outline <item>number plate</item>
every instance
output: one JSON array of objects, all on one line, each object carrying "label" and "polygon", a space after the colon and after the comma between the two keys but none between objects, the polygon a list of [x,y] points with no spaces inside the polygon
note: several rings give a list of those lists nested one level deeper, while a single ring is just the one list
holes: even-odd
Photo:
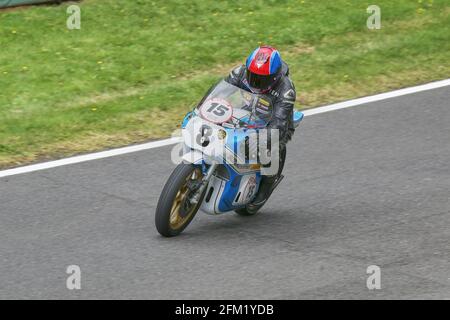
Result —
[{"label": "number plate", "polygon": [[229,121],[233,114],[233,110],[232,106],[227,100],[222,99],[214,98],[216,99],[211,99],[204,102],[200,109],[200,114],[202,118],[213,123],[220,124]]}]

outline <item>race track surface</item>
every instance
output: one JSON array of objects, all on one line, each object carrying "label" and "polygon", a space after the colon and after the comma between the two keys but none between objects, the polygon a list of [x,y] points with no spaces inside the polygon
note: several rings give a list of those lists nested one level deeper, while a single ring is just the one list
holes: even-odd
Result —
[{"label": "race track surface", "polygon": [[[81,298],[208,299],[373,299],[411,299],[450,298],[450,88],[446,87],[337,111],[306,117],[288,147],[288,158],[285,170],[286,177],[258,216],[245,218],[232,214],[210,216],[200,213],[180,237],[168,239],[159,236],[154,226],[154,213],[160,191],[174,167],[168,156],[172,146],[0,179],[0,298],[76,299]],[[82,273],[81,290],[67,290],[66,267],[70,265],[79,265]],[[371,264],[381,267],[381,290],[367,290],[366,270]]]}]

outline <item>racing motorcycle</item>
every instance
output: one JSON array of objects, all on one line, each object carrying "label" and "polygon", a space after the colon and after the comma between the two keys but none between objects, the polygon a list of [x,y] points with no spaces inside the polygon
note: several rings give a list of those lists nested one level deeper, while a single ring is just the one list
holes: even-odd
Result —
[{"label": "racing motorcycle", "polygon": [[[222,80],[212,88],[200,104],[185,116],[182,123],[182,142],[179,146],[180,150],[172,153],[179,156],[179,163],[170,176],[163,189],[158,202],[155,217],[156,228],[161,235],[171,237],[179,234],[189,225],[199,209],[210,215],[215,215],[233,211],[244,216],[254,215],[262,206],[254,208],[248,206],[256,196],[265,166],[260,165],[267,163],[276,163],[276,161],[270,161],[271,149],[268,145],[273,139],[266,128],[272,116],[271,102],[267,97],[245,91]],[[296,128],[303,118],[303,113],[294,110],[293,123]],[[272,192],[283,178],[281,174],[272,187]]]}]

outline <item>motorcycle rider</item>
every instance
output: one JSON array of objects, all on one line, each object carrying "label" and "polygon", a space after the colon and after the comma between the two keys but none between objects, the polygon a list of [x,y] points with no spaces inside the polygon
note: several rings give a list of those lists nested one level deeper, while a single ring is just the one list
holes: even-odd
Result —
[{"label": "motorcycle rider", "polygon": [[282,60],[279,51],[270,46],[260,46],[251,53],[246,60],[246,64],[237,67],[233,69],[225,80],[229,83],[242,89],[259,95],[272,102],[272,117],[267,128],[279,129],[279,169],[277,174],[273,175],[263,175],[259,189],[255,198],[249,206],[250,209],[260,206],[266,202],[272,191],[273,185],[281,175],[286,157],[286,144],[291,138],[294,131],[293,120],[293,108],[296,97],[296,93],[294,85],[289,77],[289,69],[287,64]]}]

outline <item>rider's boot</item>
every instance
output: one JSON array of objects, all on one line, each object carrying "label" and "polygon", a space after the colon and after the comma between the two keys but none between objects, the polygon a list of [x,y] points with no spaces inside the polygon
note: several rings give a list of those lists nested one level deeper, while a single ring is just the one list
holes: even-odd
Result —
[{"label": "rider's boot", "polygon": [[277,175],[272,175],[274,176],[263,176],[260,184],[258,192],[255,198],[249,205],[249,207],[255,207],[259,206],[263,204],[267,201],[270,196],[272,191],[273,191],[273,186],[277,179]]}]

